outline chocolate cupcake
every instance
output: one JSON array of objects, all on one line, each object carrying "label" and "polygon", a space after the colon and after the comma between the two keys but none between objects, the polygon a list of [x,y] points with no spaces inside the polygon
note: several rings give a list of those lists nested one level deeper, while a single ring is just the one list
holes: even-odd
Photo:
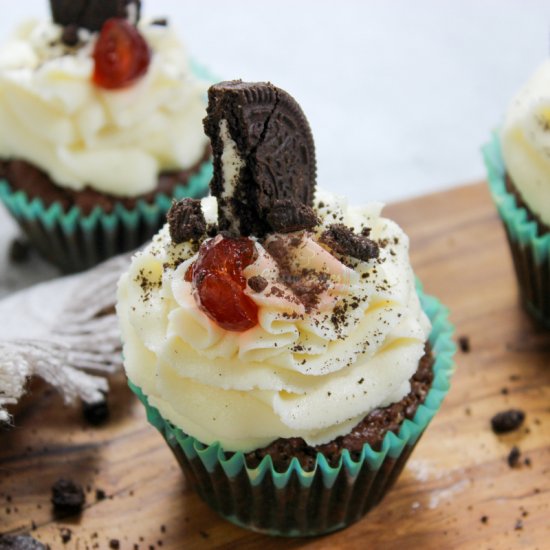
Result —
[{"label": "chocolate cupcake", "polygon": [[505,228],[517,277],[521,303],[536,320],[550,329],[550,113],[550,61],[542,65],[510,104],[502,128],[484,148],[484,155],[488,173],[488,180],[492,195]]},{"label": "chocolate cupcake", "polygon": [[191,66],[175,32],[166,20],[140,20],[140,2],[111,0],[90,2],[51,0],[53,21],[30,21],[22,24],[0,52],[0,198],[42,255],[65,271],[82,270],[118,253],[135,248],[150,238],[163,224],[172,199],[205,196],[211,175],[210,148],[202,130],[207,83],[205,71]]},{"label": "chocolate cupcake", "polygon": [[265,533],[290,536],[312,536],[340,529],[358,520],[387,493],[448,390],[454,349],[446,309],[418,289],[408,257],[408,238],[395,223],[381,216],[381,205],[349,206],[346,200],[315,188],[315,153],[309,124],[292,96],[268,83],[223,82],[210,88],[205,130],[212,142],[214,158],[213,196],[201,201],[185,200],[173,205],[168,223],[145,250],[136,255],[119,284],[118,312],[124,341],[125,367],[131,387],[145,405],[149,421],[163,434],[193,487],[220,514],[236,524]]}]

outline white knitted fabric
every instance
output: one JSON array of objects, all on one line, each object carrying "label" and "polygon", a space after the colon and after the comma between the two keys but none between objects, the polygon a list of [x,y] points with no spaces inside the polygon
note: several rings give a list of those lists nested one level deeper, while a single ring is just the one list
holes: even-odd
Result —
[{"label": "white knitted fabric", "polygon": [[5,406],[16,403],[24,393],[27,380],[34,375],[41,377],[61,392],[66,402],[71,404],[78,397],[87,402],[99,401],[109,386],[104,374],[113,372],[121,366],[120,337],[114,309],[117,283],[119,277],[129,264],[129,255],[122,255],[82,274],[65,277],[16,293],[0,302],[0,422],[10,420]]}]

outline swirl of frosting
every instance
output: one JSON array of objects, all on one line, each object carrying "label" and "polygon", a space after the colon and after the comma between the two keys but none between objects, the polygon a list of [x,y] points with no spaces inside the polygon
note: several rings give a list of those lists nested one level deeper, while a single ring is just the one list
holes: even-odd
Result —
[{"label": "swirl of frosting", "polygon": [[[192,243],[172,244],[166,226],[146,249],[134,257],[129,272],[120,278],[118,308],[124,344],[125,366],[129,379],[139,386],[162,415],[184,431],[207,445],[218,440],[227,451],[247,451],[262,447],[280,437],[303,437],[309,445],[323,444],[347,432],[373,409],[398,401],[410,391],[409,380],[416,370],[431,328],[418,300],[408,256],[408,238],[395,223],[380,216],[380,203],[361,208],[348,206],[344,200],[318,191],[315,209],[323,224],[316,232],[299,232],[286,235],[272,235],[260,243],[256,241],[257,259],[243,271],[247,278],[261,276],[267,283],[261,291],[245,290],[258,306],[259,324],[243,333],[223,330],[197,307],[191,283],[185,281],[185,273],[197,256]],[[371,237],[381,243],[380,257],[364,262],[347,257],[338,259],[317,242],[320,233],[336,220],[358,230],[371,227]],[[203,199],[203,209],[208,223],[216,222],[215,198]],[[288,251],[284,273],[274,251],[279,243]]]},{"label": "swirl of frosting", "polygon": [[97,35],[84,30],[79,31],[82,45],[76,49],[65,47],[61,40],[62,27],[50,22],[29,21],[20,26],[14,36],[0,51],[0,158],[19,158],[32,163],[45,171],[58,185],[77,190],[88,186],[98,191],[117,196],[132,197],[154,191],[160,171],[189,168],[201,159],[207,143],[201,126],[204,114],[206,85],[193,77],[184,49],[171,28],[143,22],[138,27],[152,50],[151,64],[145,76],[129,87],[113,91],[97,87],[92,81],[93,63],[92,54]]},{"label": "swirl of frosting", "polygon": [[550,61],[545,61],[520,91],[509,106],[501,132],[502,153],[508,173],[523,199],[532,211],[539,216],[543,223],[550,225]]}]

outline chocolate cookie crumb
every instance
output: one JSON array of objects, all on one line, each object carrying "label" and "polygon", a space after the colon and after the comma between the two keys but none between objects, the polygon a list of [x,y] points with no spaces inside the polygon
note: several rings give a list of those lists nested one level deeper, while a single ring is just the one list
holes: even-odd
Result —
[{"label": "chocolate cookie crumb", "polygon": [[66,26],[63,30],[61,38],[62,42],[69,47],[73,47],[77,45],[79,41],[78,33],[78,29],[77,25],[71,24]]},{"label": "chocolate cookie crumb", "polygon": [[509,464],[510,468],[514,468],[518,466],[521,453],[518,447],[514,446],[511,450],[507,458],[508,466]]},{"label": "chocolate cookie crumb", "polygon": [[118,550],[120,547],[120,543],[118,539],[111,539],[109,542],[109,548],[114,550]]},{"label": "chocolate cookie crumb", "polygon": [[197,199],[186,198],[173,203],[167,215],[169,230],[172,241],[176,244],[186,242],[191,240],[196,241],[203,237],[206,231],[206,223],[201,206],[201,201]]},{"label": "chocolate cookie crumb", "polygon": [[320,241],[325,244],[335,252],[356,258],[362,261],[367,261],[379,257],[379,247],[376,242],[363,235],[355,234],[352,229],[342,224],[331,224],[327,230],[321,234]]},{"label": "chocolate cookie crumb", "polygon": [[480,519],[480,520],[482,524],[486,524],[488,523],[488,519],[489,519],[487,515],[483,515]]},{"label": "chocolate cookie crumb", "polygon": [[84,504],[85,500],[84,492],[81,486],[69,479],[61,478],[56,481],[52,487],[52,496],[51,501],[54,507],[56,514],[75,514],[80,513]]},{"label": "chocolate cookie crumb", "polygon": [[96,499],[97,501],[101,501],[105,499],[106,497],[106,492],[102,489],[96,489]]},{"label": "chocolate cookie crumb", "polygon": [[273,231],[281,233],[288,233],[307,229],[311,229],[319,224],[319,219],[311,207],[291,199],[285,199],[283,200],[276,200],[267,214],[266,218]]},{"label": "chocolate cookie crumb", "polygon": [[102,425],[108,420],[110,413],[108,403],[106,399],[98,402],[93,403],[89,403],[83,402],[83,406],[82,410],[84,419],[90,424],[96,426]]},{"label": "chocolate cookie crumb", "polygon": [[50,548],[28,534],[18,535],[9,535],[0,535],[0,550],[46,550]]},{"label": "chocolate cookie crumb", "polygon": [[471,349],[470,342],[470,340],[468,336],[462,335],[463,336],[459,336],[458,341],[459,347],[462,353],[469,353]]},{"label": "chocolate cookie crumb", "polygon": [[525,413],[521,410],[512,409],[498,413],[491,418],[492,431],[498,434],[513,431],[519,428],[525,419]]},{"label": "chocolate cookie crumb", "polygon": [[151,21],[150,24],[154,26],[161,26],[165,27],[168,26],[168,18],[164,17],[158,17],[160,18],[156,18]]},{"label": "chocolate cookie crumb", "polygon": [[254,276],[248,279],[248,286],[255,292],[259,292],[257,293],[263,292],[268,285],[268,281],[263,277],[258,275],[259,276]]},{"label": "chocolate cookie crumb", "polygon": [[17,264],[23,263],[27,261],[30,255],[30,247],[29,243],[25,240],[17,238],[11,242],[9,249],[8,255],[11,262]]},{"label": "chocolate cookie crumb", "polygon": [[60,529],[60,533],[61,539],[63,544],[67,544],[71,540],[72,536],[72,531],[68,528],[62,528]]}]

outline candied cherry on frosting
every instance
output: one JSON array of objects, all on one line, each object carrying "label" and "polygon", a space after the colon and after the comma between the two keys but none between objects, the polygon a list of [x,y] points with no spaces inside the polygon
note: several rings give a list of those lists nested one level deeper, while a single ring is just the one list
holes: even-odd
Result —
[{"label": "candied cherry on frosting", "polygon": [[145,74],[150,63],[151,55],[149,47],[144,38],[135,27],[126,20],[121,18],[111,18],[104,23],[94,48],[93,57],[95,65],[93,76],[93,81],[97,86],[107,89],[119,89],[127,86]]},{"label": "candied cherry on frosting", "polygon": [[185,280],[193,283],[197,302],[202,311],[222,328],[231,331],[242,332],[254,327],[258,322],[258,308],[256,304],[244,291],[246,287],[246,279],[241,272],[256,259],[256,250],[253,241],[246,237],[233,238],[223,237],[217,237],[201,245],[198,258],[187,271],[185,275]]}]

